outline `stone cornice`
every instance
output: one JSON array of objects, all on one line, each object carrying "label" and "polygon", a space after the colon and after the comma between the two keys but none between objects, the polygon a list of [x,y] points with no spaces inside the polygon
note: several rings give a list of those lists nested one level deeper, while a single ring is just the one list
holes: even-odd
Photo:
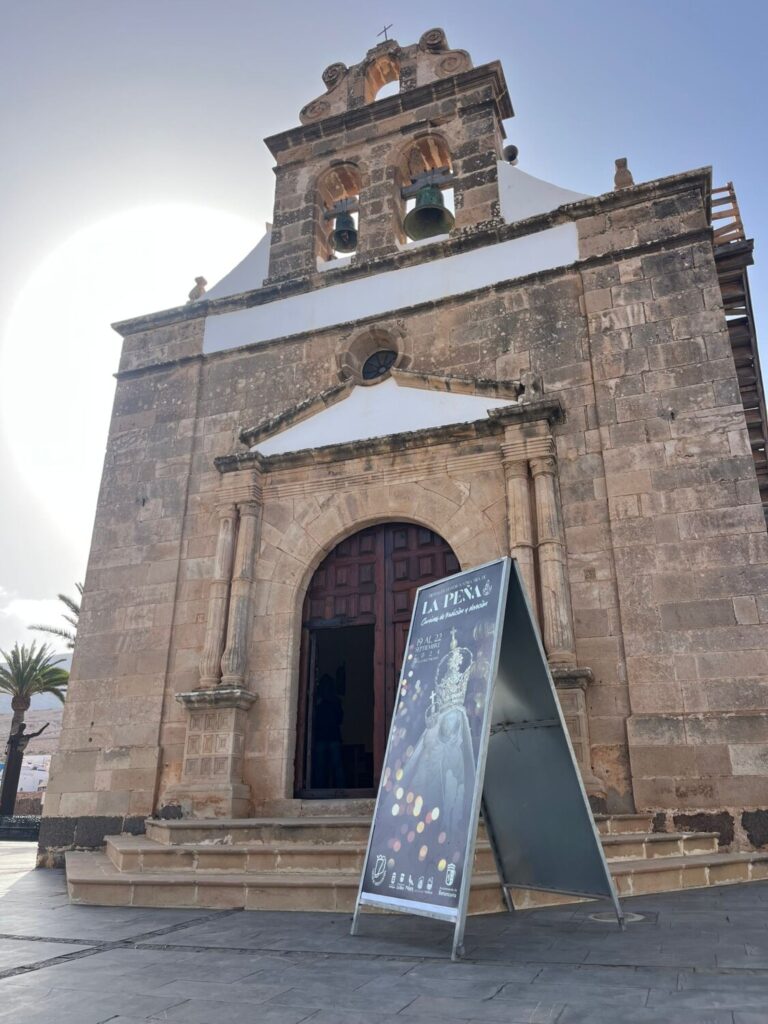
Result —
[{"label": "stone cornice", "polygon": [[494,61],[443,79],[437,80],[402,93],[337,114],[309,124],[299,126],[266,138],[264,142],[274,157],[292,148],[325,138],[334,138],[341,132],[375,124],[390,117],[454,96],[458,97],[468,90],[488,82],[494,86],[494,100],[499,118],[503,120],[514,116],[503,71],[500,62]]},{"label": "stone cornice", "polygon": [[[295,295],[388,271],[402,269],[532,234],[565,223],[693,190],[699,191],[704,205],[709,209],[708,196],[711,185],[711,168],[703,168],[614,191],[562,206],[553,211],[509,224],[497,220],[466,229],[438,243],[400,252],[391,253],[363,262],[355,263],[308,278],[300,278],[280,282],[232,296],[200,301],[115,323],[111,327],[124,336],[179,322],[232,312],[270,303]],[[671,239],[653,241],[636,248],[646,251],[670,243]],[[699,229],[695,236],[703,238],[707,235]],[[578,264],[590,265],[591,258]]]},{"label": "stone cornice", "polygon": [[505,427],[512,424],[545,421],[551,424],[562,422],[564,418],[563,406],[558,398],[546,398],[529,403],[512,405],[489,411],[487,417],[473,422],[453,424],[411,432],[398,433],[380,437],[267,456],[251,451],[218,457],[213,461],[220,473],[236,472],[257,465],[265,474],[287,469],[317,465],[325,465],[383,454],[396,454],[436,445],[464,443],[491,436],[503,436]]}]

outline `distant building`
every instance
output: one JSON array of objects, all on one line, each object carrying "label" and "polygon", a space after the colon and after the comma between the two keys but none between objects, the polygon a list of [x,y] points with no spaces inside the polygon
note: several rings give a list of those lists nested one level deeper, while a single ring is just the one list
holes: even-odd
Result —
[{"label": "distant building", "polygon": [[[768,541],[761,497],[766,492],[765,413],[746,275],[751,256],[732,189],[713,190],[709,168],[635,185],[624,161],[613,190],[592,198],[534,178],[504,158],[502,121],[514,113],[499,63],[477,67],[434,29],[413,46],[384,41],[353,67],[333,63],[323,74],[327,92],[301,110],[300,125],[265,140],[276,162],[275,226],[249,257],[219,284],[183,306],[117,324],[124,342],[62,737],[47,795],[40,846],[51,860],[70,846],[97,847],[110,832],[141,831],[147,815],[239,818],[307,814],[308,800],[350,800],[375,794],[415,589],[428,581],[509,553],[519,560],[558,687],[586,787],[597,811],[659,814],[683,827],[707,827],[747,848],[768,816]],[[341,744],[333,772],[318,767],[318,744]],[[323,690],[333,694],[343,713],[317,724]],[[396,79],[400,93],[376,102],[378,88]]]}]

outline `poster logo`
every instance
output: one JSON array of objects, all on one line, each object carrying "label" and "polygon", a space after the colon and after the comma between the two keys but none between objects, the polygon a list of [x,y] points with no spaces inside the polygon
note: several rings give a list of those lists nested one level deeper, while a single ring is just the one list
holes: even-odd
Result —
[{"label": "poster logo", "polygon": [[381,885],[384,880],[386,873],[386,857],[382,854],[377,854],[376,861],[372,873],[372,880],[374,885],[377,886]]},{"label": "poster logo", "polygon": [[455,879],[456,873],[456,865],[453,863],[449,863],[447,867],[446,872],[445,881],[447,886],[452,886]]}]

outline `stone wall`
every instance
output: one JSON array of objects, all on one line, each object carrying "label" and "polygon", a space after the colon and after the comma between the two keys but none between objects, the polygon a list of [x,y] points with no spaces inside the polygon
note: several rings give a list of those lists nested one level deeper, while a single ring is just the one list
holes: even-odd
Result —
[{"label": "stone wall", "polygon": [[[698,825],[718,825],[711,813],[728,807],[739,826],[739,807],[765,805],[768,780],[768,632],[765,627],[768,545],[764,519],[710,243],[703,240],[641,255],[628,253],[582,274],[609,516],[599,531],[580,530],[572,539],[581,550],[600,545],[607,526],[617,582],[619,619],[626,666],[630,715],[627,721],[633,792],[638,809],[699,810]],[[583,254],[610,253],[653,237],[658,221],[614,216],[581,222]],[[656,206],[683,229],[703,226],[703,213],[695,193]]]},{"label": "stone wall", "polygon": [[[581,260],[567,267],[431,304],[253,347],[201,357],[202,317],[233,306],[227,299],[124,325],[126,336],[62,738],[46,802],[42,846],[86,845],[101,829],[136,828],[180,779],[187,713],[173,697],[198,685],[222,483],[213,458],[242,449],[237,434],[338,383],[338,356],[372,325],[407,347],[412,371],[507,380],[531,370],[542,375],[544,394],[560,399],[566,418],[554,430],[578,664],[595,673],[588,692],[593,767],[607,788],[609,809],[739,813],[766,803],[766,617],[768,613],[768,544],[717,284],[706,206],[707,176],[700,172],[578,203],[525,225],[531,231],[570,219],[580,228]],[[422,521],[448,540],[465,566],[507,551],[499,467],[452,472],[435,449],[415,456],[373,459],[364,479],[347,467],[302,469],[265,492],[255,585],[247,683],[260,697],[249,713],[244,772],[258,803],[291,797],[300,604],[313,568],[343,535],[384,517]],[[472,245],[504,237],[480,230]],[[467,441],[454,455],[477,455],[476,445]],[[413,476],[408,485],[386,477],[390,471]],[[408,253],[406,262],[435,257]]]}]

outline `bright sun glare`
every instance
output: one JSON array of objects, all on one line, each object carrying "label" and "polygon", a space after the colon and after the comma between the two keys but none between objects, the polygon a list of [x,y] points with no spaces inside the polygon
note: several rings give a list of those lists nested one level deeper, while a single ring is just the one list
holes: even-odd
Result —
[{"label": "bright sun glare", "polygon": [[121,341],[110,323],[184,303],[197,275],[204,275],[212,286],[257,243],[264,230],[253,221],[219,210],[180,204],[137,208],[119,213],[77,232],[51,253],[28,279],[10,314],[0,360],[0,413],[3,433],[22,477],[54,528],[49,542],[71,545],[84,567],[89,542],[113,395]]}]

